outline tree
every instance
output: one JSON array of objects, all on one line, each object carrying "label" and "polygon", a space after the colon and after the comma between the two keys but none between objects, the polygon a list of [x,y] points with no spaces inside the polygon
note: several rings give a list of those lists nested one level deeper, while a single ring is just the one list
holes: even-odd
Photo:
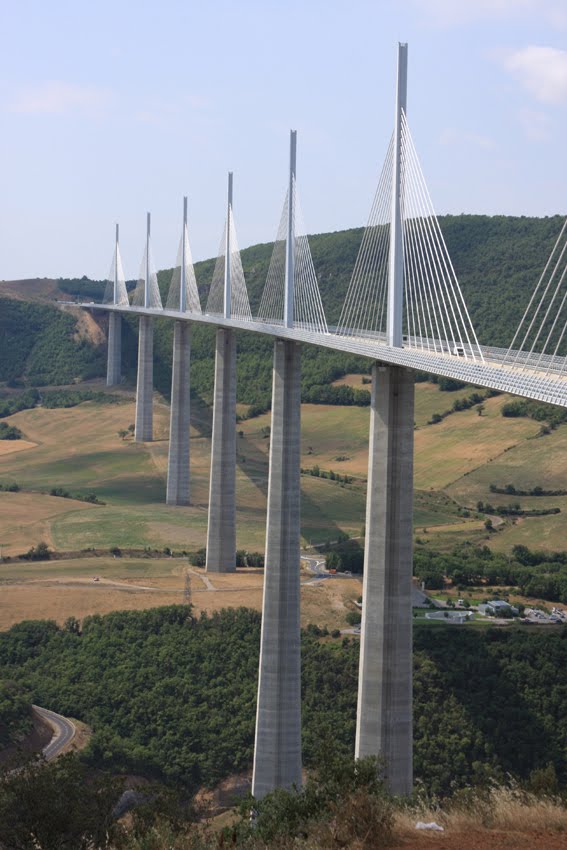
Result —
[{"label": "tree", "polygon": [[477,408],[478,417],[479,416],[483,416],[482,415],[485,409],[485,405],[483,404],[479,404]]},{"label": "tree", "polygon": [[32,760],[16,771],[5,771],[0,780],[0,846],[16,850],[105,850],[123,833],[122,827],[113,821],[112,812],[122,792],[122,782],[100,775],[92,780],[88,777],[86,766],[82,765],[74,754],[67,754],[50,763],[46,763],[41,759]]},{"label": "tree", "polygon": [[485,528],[488,532],[492,532],[493,530],[493,523],[491,518],[487,517],[484,522],[484,526]]},{"label": "tree", "polygon": [[128,431],[133,435],[135,431],[135,425],[136,424],[132,423],[128,426]]},{"label": "tree", "polygon": [[193,566],[202,567],[206,566],[206,548],[201,548],[195,552],[190,554],[189,558],[190,562]]},{"label": "tree", "polygon": [[124,429],[120,429],[118,432],[119,438],[120,436],[123,441],[128,435],[129,431]]},{"label": "tree", "polygon": [[349,611],[345,616],[346,621],[349,625],[354,626],[360,624],[362,617],[361,612],[357,611]]},{"label": "tree", "polygon": [[340,570],[342,563],[341,557],[336,551],[326,552],[325,558],[326,566],[327,570],[335,569],[336,570]]}]

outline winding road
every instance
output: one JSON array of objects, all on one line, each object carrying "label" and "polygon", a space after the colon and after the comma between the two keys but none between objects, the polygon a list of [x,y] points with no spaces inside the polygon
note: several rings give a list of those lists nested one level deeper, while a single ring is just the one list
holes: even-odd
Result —
[{"label": "winding road", "polygon": [[54,730],[54,734],[50,741],[42,750],[44,758],[49,761],[57,757],[62,751],[73,739],[76,733],[76,727],[70,720],[52,711],[34,705],[33,707],[37,714],[41,716]]}]

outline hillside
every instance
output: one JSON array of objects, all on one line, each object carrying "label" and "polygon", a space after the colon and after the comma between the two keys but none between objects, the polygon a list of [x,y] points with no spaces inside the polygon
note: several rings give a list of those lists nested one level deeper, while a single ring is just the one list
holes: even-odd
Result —
[{"label": "hillside", "polygon": [[[42,391],[42,405],[16,412],[2,420],[21,431],[24,439],[0,441],[0,512],[2,517],[0,630],[24,619],[50,617],[63,624],[68,617],[181,602],[185,598],[187,555],[205,546],[210,458],[211,410],[197,399],[193,401],[191,436],[191,506],[171,508],[165,505],[169,408],[157,394],[155,400],[155,442],[137,445],[126,430],[134,419],[133,393],[120,387],[112,395],[89,390],[91,399],[68,407],[51,405],[51,395],[66,405],[82,399],[84,390]],[[428,587],[439,589],[439,572],[426,560],[440,552],[448,555],[447,575],[462,574],[455,584],[475,597],[486,593],[478,564],[470,562],[463,572],[463,560],[469,550],[495,575],[492,586],[526,586],[520,602],[567,602],[567,576],[561,563],[552,564],[553,552],[566,550],[564,517],[567,510],[567,428],[564,424],[540,436],[543,424],[528,417],[502,417],[502,411],[510,399],[504,395],[484,399],[482,415],[478,404],[452,412],[435,424],[430,424],[436,413],[462,407],[472,388],[448,392],[422,381],[416,385],[414,528],[416,575],[428,581]],[[349,534],[359,551],[364,524],[369,422],[369,408],[305,403],[302,407],[301,478],[302,501],[301,524],[302,546],[327,544]],[[250,553],[264,550],[270,414],[266,413],[237,424],[237,546]],[[346,617],[361,591],[359,577],[309,587],[307,574],[302,589],[302,621],[331,629],[347,627]],[[262,575],[253,570],[214,579],[211,593],[195,569],[190,576],[192,600],[199,612],[241,605],[261,609]],[[533,570],[545,583],[525,581],[526,571],[489,569],[482,547],[510,556],[516,545],[544,551]],[[55,558],[5,562],[36,549],[41,541]],[[361,375],[349,375],[338,382],[363,387]],[[518,505],[520,513],[497,515],[512,504]],[[523,495],[509,495],[510,486]],[[125,557],[114,557],[116,546]],[[492,516],[493,531],[485,527]]]},{"label": "hillside", "polygon": [[[116,564],[108,551],[117,546],[135,553],[193,552],[205,545],[207,512],[213,375],[213,331],[195,326],[193,337],[191,439],[192,506],[174,509],[164,506],[169,411],[166,401],[169,391],[172,322],[157,320],[156,373],[155,442],[137,446],[126,429],[134,420],[132,383],[107,392],[100,377],[68,389],[23,389],[19,383],[73,383],[83,377],[105,373],[104,316],[58,310],[50,301],[82,292],[93,299],[103,284],[85,280],[0,284],[0,377],[12,385],[0,389],[0,425],[18,439],[0,439],[0,508],[2,512],[2,555],[23,555],[41,542],[69,558],[69,569],[51,569],[49,579],[81,581],[61,594],[57,583],[32,590],[39,566],[2,567],[3,592],[12,598],[0,624],[5,628],[42,604],[59,623],[74,615],[179,601],[184,579],[166,562],[148,571],[143,562]],[[567,427],[550,422],[548,410],[509,418],[501,415],[511,398],[481,394],[475,389],[447,381],[416,383],[414,532],[416,552],[448,552],[470,544],[509,554],[519,544],[551,553],[567,549],[563,520],[567,509]],[[343,534],[359,539],[364,523],[369,420],[368,361],[306,346],[303,354],[302,467],[302,544],[307,547],[335,541]],[[527,291],[549,247],[559,219],[511,219],[462,216],[442,219],[446,235],[463,267],[463,285],[483,294],[482,314],[492,333],[504,333],[506,323],[499,319],[522,307],[512,290]],[[257,334],[240,334],[237,460],[237,546],[252,553],[264,548],[270,418],[271,344]],[[361,230],[312,237],[312,248],[331,316],[347,283]],[[243,251],[253,304],[259,298],[270,254],[269,244]],[[152,592],[101,591],[81,585],[93,571],[113,581],[151,582]],[[344,627],[345,600],[330,598],[310,620],[332,629]],[[207,597],[193,586],[198,610],[217,610],[241,590],[229,587]],[[136,320],[124,322],[125,368],[133,381],[136,361]],[[557,581],[532,587],[536,601],[564,602],[563,575]],[[109,559],[94,569],[79,560],[92,551]],[[210,279],[211,261],[196,266],[200,280]],[[315,610],[316,601],[305,588],[305,611]],[[261,590],[256,586],[247,605],[260,606]],[[165,291],[168,275],[163,271],[159,280]],[[22,300],[22,292],[30,290],[34,300]],[[495,269],[493,278],[483,277],[487,268]],[[492,309],[499,296],[507,303]]]},{"label": "hillside", "polygon": [[[532,290],[546,261],[562,222],[559,216],[544,219],[462,215],[440,217],[440,223],[474,323],[481,342],[508,345]],[[48,302],[55,297],[101,300],[104,283],[84,279],[52,281],[0,282],[0,382],[23,379],[31,384],[63,384],[104,374],[105,364],[100,335],[77,328],[77,315],[55,313]],[[309,237],[313,258],[329,323],[337,322],[362,235],[362,228]],[[251,334],[239,334],[238,395],[240,402],[268,406],[270,393],[270,341]],[[304,396],[311,387],[325,386],[343,374],[368,371],[368,361],[307,347],[304,354],[303,375]],[[211,400],[212,382],[213,330],[195,327],[192,346],[192,379],[194,392],[206,400]],[[241,253],[253,312],[259,303],[271,255],[271,244],[248,247]],[[172,323],[158,321],[155,346],[155,385],[166,397],[170,391]],[[124,371],[132,381],[136,362],[136,321],[127,321],[124,337]],[[213,259],[195,265],[203,304],[208,292],[214,263]],[[166,295],[172,271],[159,273],[160,290]],[[104,334],[105,320],[101,313],[94,315]],[[21,300],[27,297],[35,309]]]}]

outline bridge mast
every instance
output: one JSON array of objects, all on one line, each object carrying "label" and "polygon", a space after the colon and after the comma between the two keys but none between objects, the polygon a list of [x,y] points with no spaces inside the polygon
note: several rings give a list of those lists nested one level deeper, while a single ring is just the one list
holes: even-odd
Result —
[{"label": "bridge mast", "polygon": [[387,329],[387,344],[393,347],[402,347],[403,295],[403,240],[401,202],[401,137],[402,111],[405,115],[407,108],[407,72],[408,44],[400,43],[398,47],[398,56],[394,136],[390,240],[388,298]]},{"label": "bridge mast", "polygon": [[118,301],[118,266],[119,244],[119,225],[120,224],[116,223],[115,230],[115,253],[114,276],[113,303],[116,305]]},{"label": "bridge mast", "polygon": [[232,294],[231,289],[231,235],[232,213],[233,191],[233,172],[228,172],[228,191],[226,228],[225,251],[224,286],[224,318],[231,319],[231,298]]},{"label": "bridge mast", "polygon": [[[153,317],[141,315],[139,321],[138,365],[137,380],[135,430],[135,442],[153,441]],[[146,252],[144,299],[144,308],[151,308],[150,289],[150,237],[151,215],[148,211],[147,217]]]},{"label": "bridge mast", "polygon": [[146,247],[146,259],[145,278],[144,301],[144,307],[147,308],[151,306],[150,301],[150,240],[151,218],[151,213],[147,212],[147,224]]},{"label": "bridge mast", "polygon": [[[112,311],[109,315],[107,359],[107,378],[106,382],[107,386],[113,386],[121,383],[121,325],[122,319],[119,313]],[[113,305],[118,304],[119,299],[118,295],[119,253],[119,224],[116,222],[115,239],[114,273],[113,290]]]},{"label": "bridge mast", "polygon": [[295,193],[297,132],[293,130],[290,133],[290,155],[288,201],[288,221],[287,232],[284,301],[284,326],[292,329],[294,321],[294,289],[295,267]]},{"label": "bridge mast", "polygon": [[182,238],[181,266],[180,273],[180,289],[179,312],[184,313],[187,307],[186,288],[186,244],[187,222],[187,196],[183,196],[183,215]]}]

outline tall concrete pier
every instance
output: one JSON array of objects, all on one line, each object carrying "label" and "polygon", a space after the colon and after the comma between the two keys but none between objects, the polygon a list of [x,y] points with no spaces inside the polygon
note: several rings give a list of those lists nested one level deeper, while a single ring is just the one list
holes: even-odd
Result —
[{"label": "tall concrete pier", "polygon": [[278,787],[301,786],[301,695],[300,650],[300,346],[296,342],[275,340],[274,351],[271,439],[267,518],[266,557],[253,779],[252,792],[258,799]]},{"label": "tall concrete pier", "polygon": [[370,755],[382,755],[386,762],[386,776],[390,790],[397,794],[410,794],[412,789],[412,545],[413,479],[414,377],[411,371],[396,366],[382,367],[375,363],[373,368],[366,519],[363,599],[355,756],[360,758]]},{"label": "tall concrete pier", "polygon": [[190,422],[190,358],[191,324],[184,321],[174,321],[171,404],[170,413],[170,427],[166,503],[170,505],[188,505],[190,501],[190,484],[189,480],[190,454],[189,428]]},{"label": "tall concrete pier", "polygon": [[234,329],[218,328],[216,338],[215,378],[211,457],[211,465],[206,565],[207,572],[233,572],[236,568],[235,474],[236,454],[236,339]]},{"label": "tall concrete pier", "polygon": [[106,386],[113,386],[121,384],[121,327],[122,319],[120,314],[116,312],[109,312],[108,339],[107,366],[107,371]]},{"label": "tall concrete pier", "polygon": [[[235,501],[236,483],[236,341],[235,332],[229,328],[218,328],[216,336],[215,374],[212,437],[206,567],[206,572],[234,572],[236,568],[236,505]],[[233,190],[233,173],[228,173],[227,212],[225,232],[223,297],[222,310],[225,319],[231,319],[233,302],[232,270],[233,247],[231,243]]]},{"label": "tall concrete pier", "polygon": [[153,318],[142,315],[139,320],[139,336],[136,405],[135,428],[135,441],[140,442],[152,441],[153,435]]}]

